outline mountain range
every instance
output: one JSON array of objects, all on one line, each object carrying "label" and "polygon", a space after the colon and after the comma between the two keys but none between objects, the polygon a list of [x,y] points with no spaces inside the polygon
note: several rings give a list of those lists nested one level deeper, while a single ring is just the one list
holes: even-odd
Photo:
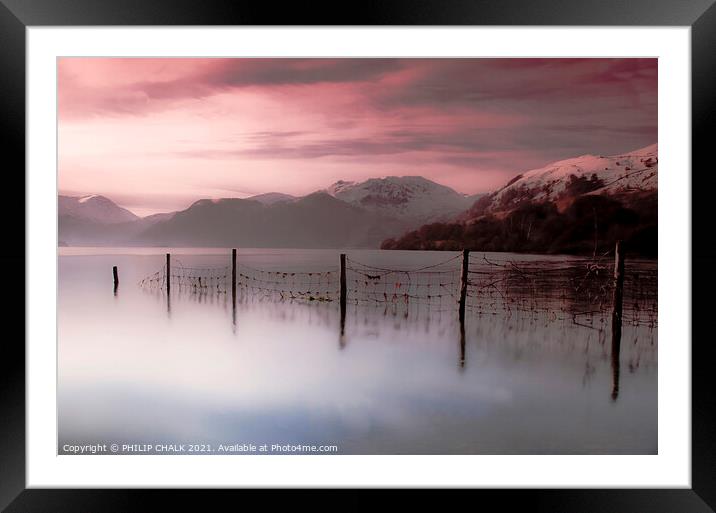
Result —
[{"label": "mountain range", "polygon": [[468,209],[451,222],[426,224],[399,237],[386,239],[380,246],[384,249],[419,249],[423,250],[456,249],[471,249],[489,251],[590,254],[594,255],[614,247],[616,240],[623,240],[631,252],[651,257],[657,253],[658,148],[656,144],[625,154],[606,156],[587,155],[560,161],[519,174],[499,189],[480,198]]},{"label": "mountain range", "polygon": [[201,199],[181,211],[139,217],[101,195],[78,197],[60,195],[58,201],[59,243],[66,245],[219,246],[250,247],[349,248],[449,249],[458,244],[465,245],[468,241],[444,239],[426,240],[415,235],[428,227],[445,226],[472,229],[488,220],[503,220],[532,207],[549,205],[558,213],[564,213],[583,197],[602,197],[626,205],[633,201],[644,203],[644,197],[656,196],[658,165],[657,146],[653,145],[624,155],[606,156],[586,155],[553,163],[518,175],[496,191],[469,196],[419,176],[372,178],[362,182],[341,181],[301,198],[273,191],[247,198]]},{"label": "mountain range", "polygon": [[389,177],[359,182],[339,181],[324,189],[302,197],[275,192],[245,198],[201,199],[184,210],[140,218],[101,195],[81,197],[59,196],[58,207],[60,242],[65,245],[108,245],[213,246],[330,248],[339,247],[375,248],[387,237],[394,236],[429,222],[452,219],[471,206],[477,196],[471,197],[421,177]]}]

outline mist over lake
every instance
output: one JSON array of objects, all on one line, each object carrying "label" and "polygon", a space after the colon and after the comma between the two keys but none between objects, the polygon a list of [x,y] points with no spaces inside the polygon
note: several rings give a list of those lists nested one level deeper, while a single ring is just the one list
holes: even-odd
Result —
[{"label": "mist over lake", "polygon": [[[468,304],[463,338],[454,301],[445,296],[442,308],[351,300],[350,287],[343,335],[338,302],[263,299],[255,294],[240,295],[234,313],[230,293],[192,293],[177,288],[170,293],[138,287],[138,281],[161,268],[167,251],[185,268],[217,268],[230,265],[230,249],[101,248],[59,248],[58,355],[59,453],[64,444],[93,443],[146,444],[300,444],[335,445],[339,454],[657,454],[657,340],[655,280],[637,289],[627,279],[621,349],[616,367],[610,351],[610,319],[599,312],[585,314],[575,299],[556,295],[563,310],[476,308]],[[315,273],[339,270],[339,250],[239,249],[238,264],[274,272],[292,270]],[[347,250],[348,259],[378,268],[421,269],[460,255],[454,252]],[[485,262],[547,263],[557,266],[582,264],[569,257],[474,252],[475,273],[493,270]],[[626,277],[655,272],[657,262],[626,260]],[[118,266],[120,283],[115,296],[112,286],[112,266]],[[516,289],[517,294],[528,304],[531,292]]]}]

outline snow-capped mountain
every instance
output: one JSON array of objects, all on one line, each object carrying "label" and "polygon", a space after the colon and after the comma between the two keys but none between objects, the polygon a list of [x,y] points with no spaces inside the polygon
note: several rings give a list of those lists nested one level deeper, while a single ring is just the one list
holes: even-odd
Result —
[{"label": "snow-capped mountain", "polygon": [[477,200],[471,208],[449,223],[428,224],[397,237],[385,239],[381,245],[381,249],[414,250],[458,250],[593,255],[612,249],[617,241],[622,241],[630,254],[652,258],[658,256],[658,147],[654,145],[620,155],[604,156],[586,155],[561,161],[517,175],[503,187]]},{"label": "snow-capped mountain", "polygon": [[383,178],[372,178],[362,182],[338,181],[326,189],[327,193],[338,199],[376,213],[408,221],[412,224],[419,225],[425,223],[446,220],[452,218],[469,207],[475,200],[448,187],[419,176],[390,176]]},{"label": "snow-capped mountain", "polygon": [[561,202],[585,194],[613,194],[656,191],[658,183],[658,152],[657,143],[625,154],[607,156],[585,155],[579,157],[558,161],[541,168],[530,170],[515,177],[502,188],[480,199],[469,212],[474,216],[486,213],[510,210],[526,202],[536,203],[546,201]]},{"label": "snow-capped mountain", "polygon": [[75,219],[103,224],[114,224],[134,221],[140,218],[128,210],[121,207],[106,197],[99,195],[92,195],[80,197],[68,196],[59,195],[58,198],[58,216],[70,216]]}]

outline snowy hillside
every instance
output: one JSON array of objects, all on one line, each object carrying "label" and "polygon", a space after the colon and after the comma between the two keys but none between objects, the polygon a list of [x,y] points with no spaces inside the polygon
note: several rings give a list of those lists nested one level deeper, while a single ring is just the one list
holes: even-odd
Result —
[{"label": "snowy hillside", "polygon": [[432,223],[407,232],[400,237],[383,240],[381,250],[461,250],[556,254],[597,255],[613,249],[617,241],[621,241],[631,254],[654,259],[658,254],[658,165],[657,144],[624,154],[609,156],[586,155],[561,161],[517,175],[502,188],[478,199],[470,209],[449,223]]},{"label": "snowy hillside", "polygon": [[58,215],[71,217],[80,220],[93,222],[103,224],[113,224],[127,222],[136,220],[139,218],[130,211],[119,206],[104,196],[98,195],[93,195],[81,197],[65,196],[60,195],[58,198]]},{"label": "snowy hillside", "polygon": [[472,210],[474,214],[509,210],[526,201],[534,202],[555,201],[571,198],[584,194],[612,194],[643,191],[656,191],[658,183],[658,157],[657,144],[652,145],[621,155],[605,156],[585,155],[552,163],[544,167],[528,171],[515,177],[503,188],[481,199]]},{"label": "snowy hillside", "polygon": [[474,200],[449,188],[419,176],[391,176],[383,178],[372,178],[362,182],[339,181],[330,186],[325,192],[336,198],[377,213],[419,224],[450,219],[470,206]]}]

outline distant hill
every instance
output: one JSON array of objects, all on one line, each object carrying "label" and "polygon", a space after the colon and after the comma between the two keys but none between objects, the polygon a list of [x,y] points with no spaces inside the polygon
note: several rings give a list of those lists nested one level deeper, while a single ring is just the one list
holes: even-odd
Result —
[{"label": "distant hill", "polygon": [[657,256],[658,155],[656,144],[627,154],[604,157],[589,155],[561,161],[517,175],[503,187],[482,197],[452,222],[427,224],[400,237],[387,239],[380,245],[384,249],[470,249],[488,251],[595,254],[611,249],[617,239],[624,240],[632,253],[648,256]]},{"label": "distant hill", "polygon": [[59,239],[63,246],[106,245],[123,245],[132,244],[135,237],[154,223],[166,220],[172,217],[175,213],[164,213],[147,216],[142,218],[123,208],[104,196],[96,195],[80,197],[65,196],[59,195],[58,200],[58,225]]},{"label": "distant hill", "polygon": [[364,248],[377,247],[386,236],[406,230],[406,224],[398,220],[383,216],[337,199],[324,192],[319,192],[291,201],[280,201],[267,204],[251,199],[236,199],[202,200],[196,202],[187,209],[176,213],[171,219],[157,223],[141,233],[137,238],[138,243],[150,245],[163,245],[318,248],[332,248],[349,247]]},{"label": "distant hill", "polygon": [[175,213],[161,213],[126,222],[106,223],[64,215],[58,218],[58,226],[59,236],[64,246],[114,246],[137,245],[137,238],[146,229],[156,223],[170,219]]},{"label": "distant hill", "polygon": [[130,211],[119,206],[112,201],[105,197],[100,195],[91,195],[82,197],[66,196],[60,195],[58,198],[58,217],[67,216],[79,220],[99,223],[104,224],[111,224],[129,222],[139,218]]}]

